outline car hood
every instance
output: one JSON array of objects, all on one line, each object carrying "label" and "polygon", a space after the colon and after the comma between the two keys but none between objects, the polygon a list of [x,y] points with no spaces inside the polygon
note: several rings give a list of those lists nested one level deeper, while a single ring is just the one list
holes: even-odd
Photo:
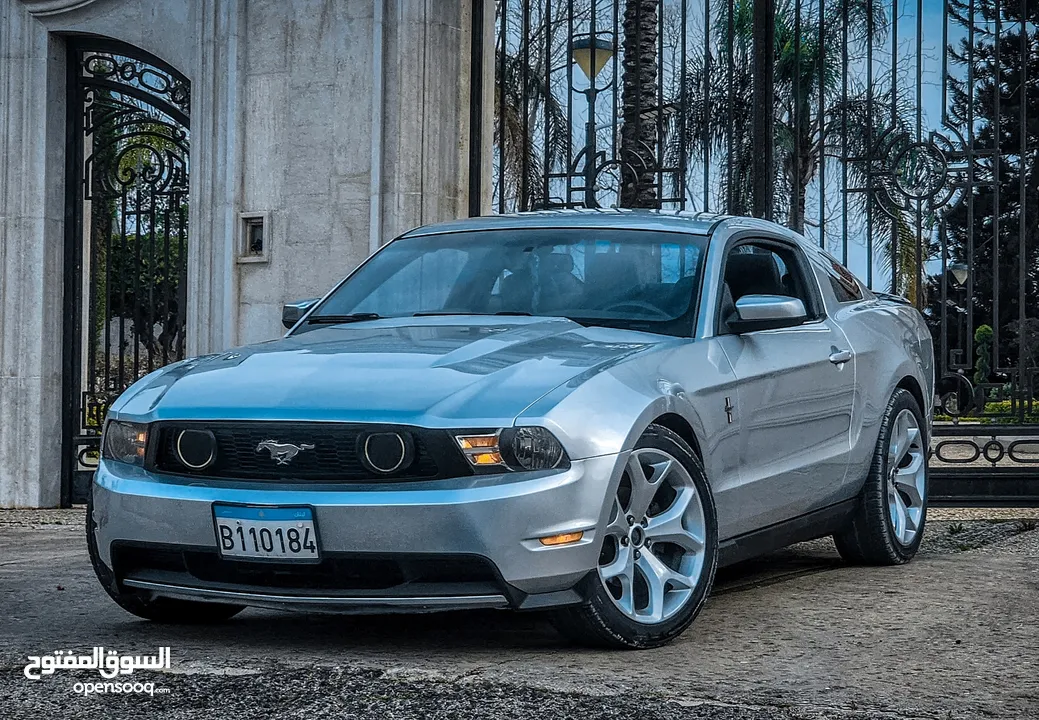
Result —
[{"label": "car hood", "polygon": [[675,338],[619,329],[584,327],[563,318],[455,317],[393,319],[323,327],[282,339],[177,363],[139,381],[114,404],[111,412],[120,417],[147,420],[180,419],[248,419],[381,422],[437,426],[490,426],[514,419],[532,403],[561,384],[578,384],[616,363],[659,346],[677,342]]}]

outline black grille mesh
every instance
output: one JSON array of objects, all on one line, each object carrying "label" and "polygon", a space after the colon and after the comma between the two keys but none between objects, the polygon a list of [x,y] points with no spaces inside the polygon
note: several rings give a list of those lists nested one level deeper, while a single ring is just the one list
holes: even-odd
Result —
[{"label": "black grille mesh", "polygon": [[[453,477],[472,474],[461,453],[450,444],[454,441],[446,431],[379,425],[330,423],[238,422],[186,423],[167,423],[158,428],[158,445],[154,462],[156,469],[177,474],[234,479],[271,480],[297,480],[323,482],[375,481]],[[414,459],[408,467],[387,475],[373,473],[362,464],[358,450],[362,438],[370,432],[397,432],[411,439],[414,444]],[[210,467],[197,471],[184,467],[177,459],[174,448],[175,435],[184,428],[208,429],[214,433],[217,444],[217,458]],[[257,450],[258,444],[268,440],[298,445],[307,444],[315,447],[300,452],[286,465],[278,465],[267,450]]]},{"label": "black grille mesh", "polygon": [[121,580],[128,578],[163,580],[194,586],[236,585],[251,589],[346,591],[393,590],[392,594],[406,595],[410,592],[432,595],[449,594],[490,594],[502,592],[496,569],[489,560],[480,556],[456,554],[449,555],[415,554],[374,555],[353,553],[325,553],[320,563],[254,562],[222,558],[212,550],[115,542],[111,548],[115,575]]}]

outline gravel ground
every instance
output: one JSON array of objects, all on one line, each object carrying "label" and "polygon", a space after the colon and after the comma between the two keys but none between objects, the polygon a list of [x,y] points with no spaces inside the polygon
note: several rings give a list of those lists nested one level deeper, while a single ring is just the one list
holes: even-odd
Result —
[{"label": "gravel ground", "polygon": [[1031,519],[1039,519],[1039,507],[1021,508],[963,508],[941,507],[928,509],[928,519],[937,521],[994,520]]},{"label": "gravel ground", "polygon": [[[732,720],[965,720],[969,718],[1039,719],[1039,628],[1039,532],[1028,518],[1015,515],[976,520],[934,512],[919,559],[903,568],[858,568],[842,564],[829,539],[806,543],[720,572],[713,596],[693,629],[667,648],[637,653],[591,651],[567,646],[540,615],[493,612],[413,616],[338,617],[291,615],[250,609],[228,624],[206,628],[160,626],[131,618],[111,603],[93,580],[82,541],[82,509],[0,512],[0,719],[57,716],[75,718],[380,718],[616,718]],[[135,674],[168,694],[77,696],[75,682],[100,680],[94,671],[68,671],[37,681],[25,680],[25,656],[67,648],[86,653],[94,645],[150,655],[161,645],[171,646],[174,658],[170,672]]]},{"label": "gravel ground", "polygon": [[1028,525],[1032,529],[1022,533],[1005,537],[982,546],[973,550],[973,552],[984,555],[1035,557],[1039,557],[1039,530],[1034,529],[1034,526]]},{"label": "gravel ground", "polygon": [[924,541],[920,555],[943,554],[973,551],[977,549],[1015,539],[1010,545],[1015,546],[1022,544],[1017,536],[1027,533],[1033,533],[1037,526],[1037,521],[1029,519],[1021,520],[951,521],[930,521],[926,529]]},{"label": "gravel ground", "polygon": [[[1039,532],[1031,532],[1039,528],[1039,522],[1030,518],[1016,519],[995,518],[982,520],[974,519],[953,520],[947,519],[937,520],[929,516],[925,531],[925,536],[918,556],[942,555],[972,551],[992,546],[1013,554],[1032,554],[1029,548],[1035,549],[1035,542],[1039,541]],[[837,562],[835,545],[829,537],[793,546],[793,550],[823,553],[832,553]],[[1029,539],[1020,538],[1024,534],[1031,534]]]},{"label": "gravel ground", "polygon": [[70,525],[83,526],[85,515],[85,505],[66,509],[22,509],[0,508],[0,529],[5,526],[20,527],[40,527],[48,525]]},{"label": "gravel ground", "polygon": [[253,676],[180,675],[164,677],[159,684],[171,692],[150,698],[146,707],[137,696],[90,697],[71,705],[65,697],[40,697],[16,680],[7,718],[33,720],[45,716],[90,720],[100,717],[161,717],[173,720],[204,717],[256,718],[271,717],[307,720],[324,717],[397,719],[482,718],[520,719],[571,718],[662,720],[801,720],[906,719],[913,717],[876,711],[804,706],[790,707],[733,704],[694,698],[679,699],[643,693],[601,694],[555,691],[503,682],[493,683],[465,678],[409,678],[399,673],[340,667],[293,669],[272,663]]}]

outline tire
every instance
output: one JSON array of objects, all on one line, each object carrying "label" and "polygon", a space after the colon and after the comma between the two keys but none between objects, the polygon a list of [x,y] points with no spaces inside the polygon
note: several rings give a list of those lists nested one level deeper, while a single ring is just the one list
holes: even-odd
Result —
[{"label": "tire", "polygon": [[86,536],[88,551],[95,574],[107,593],[121,608],[138,617],[160,623],[177,624],[213,624],[227,620],[243,610],[244,606],[188,601],[159,597],[151,600],[136,592],[121,590],[112,572],[101,560],[98,551],[95,533],[96,526],[94,522],[92,492],[88,498],[86,517]]},{"label": "tire", "polygon": [[[906,563],[914,557],[922,543],[927,511],[927,464],[928,430],[919,404],[911,393],[899,387],[893,394],[887,406],[868,475],[852,519],[844,530],[833,537],[842,559],[851,563],[873,565],[897,565]],[[906,436],[909,441],[907,449],[899,447],[900,422],[906,422],[909,415],[915,422],[916,437],[910,432]]]},{"label": "tire", "polygon": [[651,425],[633,449],[616,495],[608,499],[611,506],[598,567],[589,583],[586,604],[557,609],[551,613],[552,622],[563,635],[582,645],[622,649],[643,649],[661,646],[680,636],[699,614],[713,585],[718,557],[717,521],[713,497],[701,462],[683,438],[663,426]]}]

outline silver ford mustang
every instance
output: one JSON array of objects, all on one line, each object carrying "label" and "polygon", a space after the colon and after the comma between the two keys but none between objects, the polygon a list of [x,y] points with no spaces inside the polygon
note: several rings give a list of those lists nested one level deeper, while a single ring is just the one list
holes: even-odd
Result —
[{"label": "silver ford mustang", "polygon": [[389,243],[322,299],[285,306],[285,338],[177,363],[142,378],[110,407],[87,522],[88,545],[98,578],[116,603],[135,615],[169,623],[225,620],[246,606],[346,612],[425,611],[467,608],[549,609],[557,628],[581,642],[618,647],[653,647],[675,638],[694,620],[711,590],[716,568],[804,540],[832,535],[848,562],[905,564],[920,546],[927,510],[927,452],[934,382],[931,337],[920,314],[902,299],[872,292],[829,255],[783,227],[751,219],[626,211],[565,211],[465,220],[417,229]]}]

